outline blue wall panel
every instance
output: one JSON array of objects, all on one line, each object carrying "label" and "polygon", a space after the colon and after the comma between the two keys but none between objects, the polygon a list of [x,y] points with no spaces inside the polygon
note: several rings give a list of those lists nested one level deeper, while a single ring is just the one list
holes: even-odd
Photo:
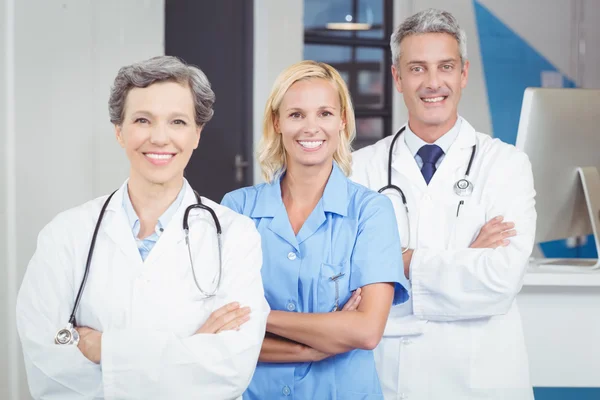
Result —
[{"label": "blue wall panel", "polygon": [[[474,6],[487,91],[494,136],[510,144],[515,144],[518,128],[524,90],[528,87],[541,87],[541,71],[550,71],[559,72],[557,68],[515,32],[507,26],[483,5],[474,0]],[[536,400],[600,400],[600,388],[534,388]],[[596,257],[597,253],[592,237],[589,237],[587,243],[582,246],[568,249],[564,240],[550,242],[541,244],[542,250],[547,257]],[[575,83],[563,75],[563,87],[575,87]]]},{"label": "blue wall panel", "polygon": [[600,400],[600,388],[534,388],[535,400]]},{"label": "blue wall panel", "polygon": [[[542,86],[541,77],[542,71],[559,72],[557,68],[528,43],[522,37],[507,26],[490,11],[476,0],[474,0],[475,14],[479,36],[480,46],[494,136],[507,143],[515,144],[516,140],[524,90],[528,87],[538,87]],[[592,237],[588,237],[587,245],[575,248],[568,248],[563,240],[555,241],[541,244],[541,250],[548,257],[579,257],[590,258],[598,256]],[[563,87],[576,87],[575,83],[563,75]]]}]

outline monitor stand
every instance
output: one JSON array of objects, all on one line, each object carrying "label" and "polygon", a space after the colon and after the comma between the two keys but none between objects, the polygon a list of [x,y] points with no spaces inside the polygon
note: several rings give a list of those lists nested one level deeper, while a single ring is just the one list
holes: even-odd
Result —
[{"label": "monitor stand", "polygon": [[[600,175],[596,167],[578,167],[577,171],[581,180],[593,234],[593,238],[597,250],[600,254]],[[575,272],[590,272],[593,270],[600,269],[600,260],[597,258],[593,259],[575,258],[536,258],[530,263],[533,269],[541,269],[546,271]]]}]

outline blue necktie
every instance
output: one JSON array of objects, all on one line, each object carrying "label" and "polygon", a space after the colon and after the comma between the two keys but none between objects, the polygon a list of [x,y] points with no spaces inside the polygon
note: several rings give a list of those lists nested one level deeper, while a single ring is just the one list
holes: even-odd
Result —
[{"label": "blue necktie", "polygon": [[438,145],[432,144],[434,145],[425,145],[420,148],[417,153],[421,158],[423,162],[423,165],[421,169],[422,174],[427,184],[429,183],[436,170],[436,166],[435,165],[439,159],[444,153],[442,149]]}]

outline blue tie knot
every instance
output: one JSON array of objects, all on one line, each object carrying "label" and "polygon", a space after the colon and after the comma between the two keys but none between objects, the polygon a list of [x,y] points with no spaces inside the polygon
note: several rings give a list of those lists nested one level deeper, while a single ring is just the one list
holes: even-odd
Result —
[{"label": "blue tie knot", "polygon": [[432,144],[422,146],[417,153],[422,159],[423,163],[427,163],[435,165],[439,159],[444,153],[444,152],[438,145]]}]

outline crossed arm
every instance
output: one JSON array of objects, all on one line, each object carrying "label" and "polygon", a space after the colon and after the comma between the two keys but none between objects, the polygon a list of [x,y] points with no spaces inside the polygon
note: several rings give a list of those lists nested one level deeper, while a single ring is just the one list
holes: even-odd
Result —
[{"label": "crossed arm", "polygon": [[[171,332],[131,326],[101,330],[78,327],[81,337],[78,346],[57,346],[51,339],[67,318],[71,308],[75,284],[72,270],[76,264],[64,244],[65,236],[63,227],[49,226],[42,231],[35,254],[28,267],[17,300],[17,326],[23,347],[26,369],[33,398],[55,399],[96,398],[135,398],[164,397],[165,392],[178,398],[198,389],[209,398],[237,398],[244,392],[253,373],[260,350],[269,309],[265,299],[260,272],[262,261],[259,232],[249,230],[251,220],[244,225],[231,226],[224,243],[224,260],[223,295],[214,302],[219,305],[236,301],[242,304],[227,304],[216,310],[195,334],[188,337],[180,337]],[[228,251],[229,247],[235,245],[238,251]],[[242,234],[245,240],[237,240]]]},{"label": "crossed arm", "polygon": [[[507,247],[510,243],[510,237],[516,236],[515,224],[512,222],[505,222],[503,216],[497,216],[486,223],[481,229],[477,237],[469,247],[476,250],[476,248],[483,249],[485,248],[494,249],[501,247]],[[406,278],[410,278],[410,266],[414,250],[410,249],[403,254],[404,271]]]},{"label": "crossed arm", "polygon": [[320,361],[332,355],[349,351],[357,348],[372,349],[378,344],[384,329],[394,293],[394,286],[389,283],[375,283],[356,290],[341,311],[328,313],[300,313],[280,311],[271,311],[267,321],[267,334],[262,346],[259,361],[277,363],[302,362]]},{"label": "crossed arm", "polygon": [[488,317],[506,314],[514,304],[514,300],[521,287],[534,242],[536,221],[535,194],[530,163],[524,154],[516,153],[497,167],[496,173],[488,178],[488,182],[494,180],[486,197],[486,214],[496,217],[488,221],[468,248],[446,249],[416,249],[410,256],[410,260],[405,265],[409,270],[412,287],[413,313],[418,318],[434,321],[454,321]]},{"label": "crossed arm", "polygon": [[[331,354],[317,350],[311,347],[275,334],[267,331],[263,343],[260,354],[259,361],[265,362],[276,363],[303,362],[313,362],[320,361],[332,355]],[[347,312],[356,311],[361,300],[361,288],[358,288],[342,308],[341,312]]]}]

